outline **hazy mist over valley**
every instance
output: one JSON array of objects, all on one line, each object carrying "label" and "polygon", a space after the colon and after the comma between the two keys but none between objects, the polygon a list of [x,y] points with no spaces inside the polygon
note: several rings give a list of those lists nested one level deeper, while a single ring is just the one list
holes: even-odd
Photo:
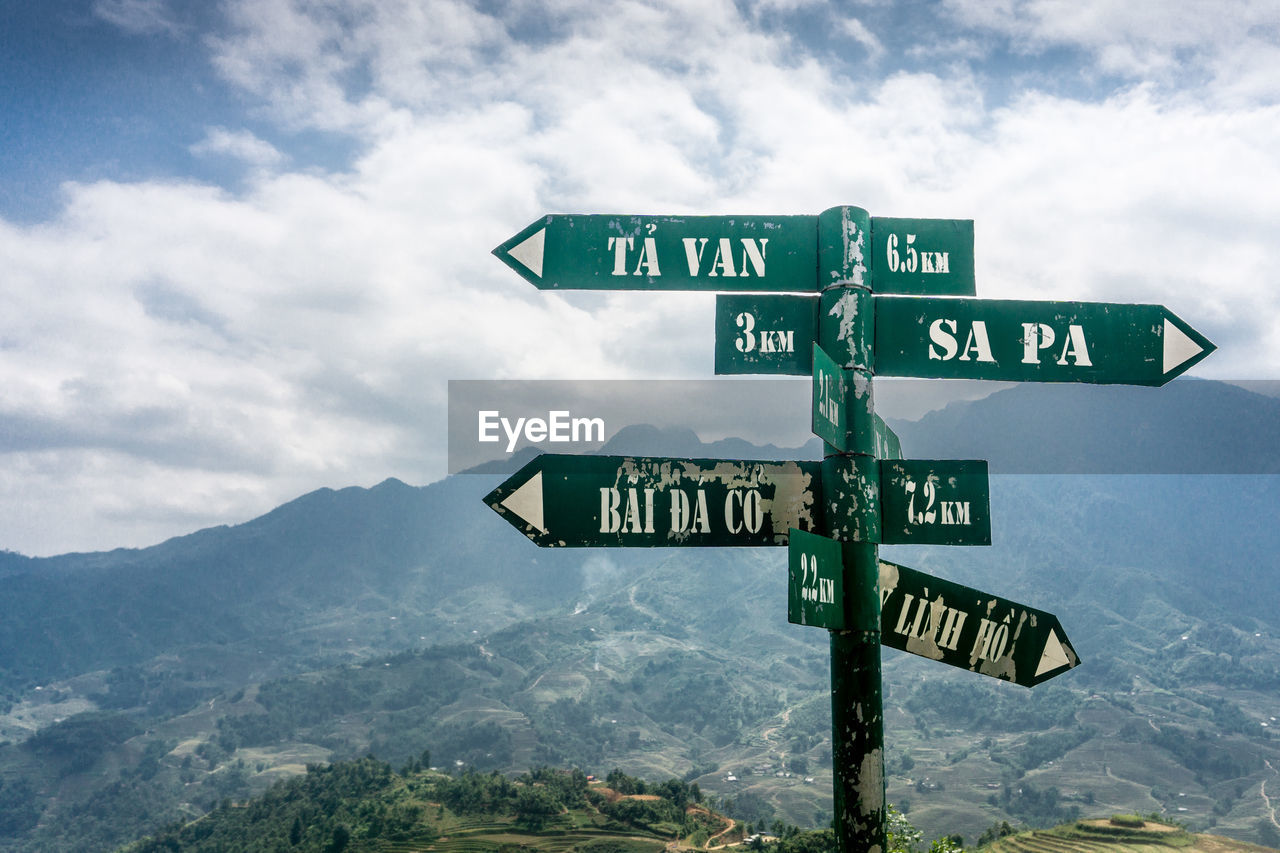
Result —
[{"label": "hazy mist over valley", "polygon": [[[8,849],[65,849],[83,842],[111,846],[230,798],[247,797],[308,764],[373,754],[396,766],[429,748],[434,764],[516,772],[544,764],[696,781],[706,794],[733,800],[740,815],[818,827],[830,819],[830,721],[826,632],[786,623],[786,549],[535,549],[480,502],[501,475],[460,475],[420,488],[391,479],[373,488],[314,491],[246,524],[203,530],[150,548],[35,559],[6,555],[0,581],[9,616],[0,629],[4,649],[0,822]],[[927,835],[956,832],[972,839],[998,820],[1033,826],[1116,812],[1155,812],[1244,840],[1276,844],[1264,788],[1280,765],[1274,698],[1280,682],[1275,555],[1280,545],[1272,474],[993,474],[993,544],[990,548],[885,547],[885,558],[1054,612],[1083,660],[1081,667],[1031,691],[885,649],[888,794]],[[1219,383],[1183,380],[1166,389],[1187,416],[1139,424],[1152,398],[1139,389],[1111,394],[1078,422],[1097,425],[1051,443],[1026,430],[1027,419],[1049,410],[1068,418],[1061,388],[1021,387],[896,424],[909,455],[987,454],[996,473],[1032,455],[1069,461],[1077,449],[1160,458],[1184,446],[1227,447],[1269,472],[1277,459],[1256,424],[1280,424],[1280,401]],[[724,452],[686,432],[627,428],[601,451],[707,457]]]}]

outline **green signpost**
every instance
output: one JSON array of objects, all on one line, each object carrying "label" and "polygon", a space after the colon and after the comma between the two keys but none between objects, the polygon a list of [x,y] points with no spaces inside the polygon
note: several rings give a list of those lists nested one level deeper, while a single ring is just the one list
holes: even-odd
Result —
[{"label": "green signpost", "polygon": [[485,497],[485,503],[541,547],[785,546],[789,529],[816,530],[821,462],[811,461],[785,462],[543,454],[535,458]]},{"label": "green signpost", "polygon": [[[897,564],[880,561],[878,572],[880,638],[883,645],[996,678],[1031,687],[1079,665],[1079,658],[1054,615]],[[789,544],[788,620],[795,624],[842,631],[850,621],[843,608],[851,599],[843,594],[843,543],[822,535],[792,529]]]},{"label": "green signpost", "polygon": [[[1211,354],[1215,346],[1165,307],[1158,305],[886,296],[874,296],[874,374],[884,376],[1110,384],[1163,385]],[[820,301],[814,296],[718,295],[716,309],[716,373],[806,375],[814,369],[811,348],[816,339]],[[754,330],[750,348],[744,347],[743,328]]]},{"label": "green signpost", "polygon": [[[486,496],[485,503],[541,547],[751,547],[787,545],[790,530],[814,531],[823,526],[826,497],[838,507],[857,502],[856,494],[872,489],[882,497],[873,506],[875,517],[856,534],[860,541],[882,544],[990,545],[989,494],[985,461],[881,460],[865,465],[866,483],[855,479],[861,472],[837,464],[812,461],[727,460],[583,455],[540,454]],[[839,499],[835,493],[845,483],[852,483],[849,498]]]},{"label": "green signpost", "polygon": [[[843,453],[849,445],[848,424],[848,413],[843,409],[851,393],[844,371],[816,344],[812,344],[813,401],[811,424],[812,432]],[[869,387],[862,390],[869,394]]]},{"label": "green signpost", "polygon": [[879,591],[881,603],[881,642],[887,646],[1031,688],[1080,664],[1056,616],[893,563],[879,562]]},{"label": "green signpost", "polygon": [[487,504],[541,547],[788,545],[788,620],[829,630],[831,652],[833,789],[837,843],[841,853],[886,849],[880,652],[881,644],[1030,688],[1080,663],[1056,616],[879,559],[878,544],[987,545],[991,540],[988,471],[984,461],[903,460],[899,439],[874,411],[872,376],[1162,385],[1208,356],[1215,346],[1163,306],[974,299],[973,221],[876,218],[857,207],[838,207],[814,216],[543,216],[493,251],[505,263],[538,288],[758,291],[747,295],[719,294],[715,303],[715,373],[812,375],[811,425],[827,447],[824,461],[757,461],[544,455],[535,459],[484,498]]},{"label": "green signpost", "polygon": [[792,623],[841,631],[846,625],[844,606],[846,599],[843,586],[843,560],[841,543],[824,536],[792,528],[790,535],[788,553],[788,620]]},{"label": "green signpost", "polygon": [[813,296],[766,294],[755,295],[721,294],[716,296],[715,319],[715,373],[719,375],[732,374],[774,374],[801,375],[810,373],[813,365],[811,349],[817,340],[819,298]]},{"label": "green signpost", "polygon": [[885,460],[880,460],[881,541],[885,544],[991,545],[988,467],[984,460]]},{"label": "green signpost", "polygon": [[1147,385],[1161,386],[1205,358],[1215,346],[1175,315],[1158,305],[1006,300],[876,297],[875,365],[877,375],[992,380]]},{"label": "green signpost", "polygon": [[871,268],[874,272],[872,288],[875,292],[900,294],[966,296],[975,294],[973,221],[871,217]]},{"label": "green signpost", "polygon": [[[743,216],[572,215],[554,214],[543,216],[494,249],[493,254],[539,289],[681,290],[785,292],[798,291],[816,292],[827,284],[819,278],[817,215]],[[972,220],[873,219],[880,229],[880,251],[900,263],[884,276],[881,292],[961,296],[974,294]]]}]

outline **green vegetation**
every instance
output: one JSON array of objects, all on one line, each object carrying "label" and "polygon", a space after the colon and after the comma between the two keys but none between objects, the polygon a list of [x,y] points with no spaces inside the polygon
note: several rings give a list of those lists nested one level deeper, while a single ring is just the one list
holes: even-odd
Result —
[{"label": "green vegetation", "polygon": [[27,748],[44,760],[56,765],[62,775],[84,770],[92,766],[104,753],[139,733],[141,729],[132,719],[121,714],[109,712],[85,712],[42,729],[26,742]]},{"label": "green vegetation", "polygon": [[1140,828],[1144,826],[1145,822],[1143,818],[1137,815],[1129,814],[1113,814],[1110,819],[1110,823],[1116,826],[1132,828]]},{"label": "green vegetation", "polygon": [[1081,821],[1048,829],[1019,832],[1002,832],[986,846],[980,848],[986,853],[1121,853],[1167,853],[1171,850],[1202,851],[1219,853],[1258,851],[1262,849],[1214,836],[1197,836],[1174,824],[1135,815],[1115,815],[1111,818]]},{"label": "green vegetation", "polygon": [[366,758],[324,766],[309,766],[306,775],[277,783],[259,798],[241,803],[227,801],[204,818],[165,830],[128,848],[129,853],[244,851],[318,851],[399,851],[430,843],[439,851],[475,851],[497,849],[587,850],[596,853],[651,853],[673,838],[708,837],[727,828],[730,822],[690,802],[691,786],[678,779],[651,785],[616,771],[609,777],[619,788],[650,793],[621,794],[617,789],[589,787],[585,773],[541,768],[513,780],[502,775],[468,770],[455,776],[416,769],[402,776],[377,759]]}]

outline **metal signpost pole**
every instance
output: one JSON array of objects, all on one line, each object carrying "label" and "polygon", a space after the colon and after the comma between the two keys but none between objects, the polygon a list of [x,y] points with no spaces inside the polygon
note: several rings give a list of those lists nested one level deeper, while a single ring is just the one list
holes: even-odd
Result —
[{"label": "metal signpost pole", "polygon": [[859,207],[837,207],[813,217],[542,216],[493,252],[537,288],[752,291],[750,296],[722,294],[716,298],[716,374],[813,374],[812,426],[826,447],[823,462],[678,459],[659,457],[539,456],[489,494],[484,501],[541,547],[788,546],[788,621],[830,630],[835,832],[839,853],[885,853],[887,847],[880,650],[882,638],[891,647],[1029,687],[1076,667],[1080,660],[1053,615],[878,559],[878,544],[990,545],[991,531],[987,465],[979,460],[903,460],[899,440],[873,410],[872,375],[1020,381],[1163,385],[1207,356],[1215,346],[1161,305],[975,300],[972,221],[874,218]]},{"label": "metal signpost pole", "polygon": [[843,568],[844,630],[830,630],[834,812],[837,846],[840,853],[879,853],[886,849],[885,801],[878,578],[878,548],[880,517],[878,462],[875,457],[872,385],[873,308],[870,271],[870,216],[859,207],[832,208],[819,216],[819,271],[822,284],[818,329],[819,346],[841,367],[843,391],[827,409],[843,427],[844,448],[826,444],[822,482],[826,534],[841,542]]}]

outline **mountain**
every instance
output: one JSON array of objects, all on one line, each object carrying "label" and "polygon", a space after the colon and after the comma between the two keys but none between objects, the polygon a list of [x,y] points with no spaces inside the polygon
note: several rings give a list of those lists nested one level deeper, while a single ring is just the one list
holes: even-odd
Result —
[{"label": "mountain", "polygon": [[1158,388],[1069,384],[1024,384],[998,391],[980,400],[952,403],[915,421],[889,420],[912,455],[929,458],[982,458],[990,461],[992,474],[1144,474],[1271,475],[1280,473],[1280,456],[1274,445],[1280,418],[1280,399],[1225,383],[1183,378]]},{"label": "mountain", "polygon": [[[474,473],[415,488],[391,479],[371,489],[318,490],[245,524],[204,530],[151,548],[35,559],[0,553],[2,707],[0,756],[0,849],[108,849],[165,823],[257,791],[309,764],[374,753],[396,763],[422,751],[480,768],[524,771],[540,762],[686,778],[748,815],[815,826],[830,817],[830,757],[826,635],[785,622],[785,552],[780,549],[537,549],[480,502],[501,476]],[[1247,840],[1277,843],[1269,800],[1280,763],[1273,701],[1279,687],[1279,501],[1272,475],[1188,473],[1188,449],[1217,444],[1262,472],[1275,472],[1276,399],[1211,382],[1178,381],[1165,388],[1180,404],[1154,414],[1149,389],[1123,389],[1100,408],[1055,386],[1023,386],[894,425],[911,457],[990,458],[993,475],[991,548],[885,547],[885,557],[1058,615],[1085,664],[1032,692],[900,653],[885,651],[889,793],[927,833],[960,831],[971,839],[1000,819],[1048,826],[1080,813],[1160,810]],[[694,433],[637,428],[620,432],[601,452],[748,458],[817,458],[816,442],[795,450],[699,441]],[[1090,452],[1119,461],[1128,447],[1145,462],[1124,475],[1062,473]],[[1037,451],[1063,464],[1024,474]]]}]

